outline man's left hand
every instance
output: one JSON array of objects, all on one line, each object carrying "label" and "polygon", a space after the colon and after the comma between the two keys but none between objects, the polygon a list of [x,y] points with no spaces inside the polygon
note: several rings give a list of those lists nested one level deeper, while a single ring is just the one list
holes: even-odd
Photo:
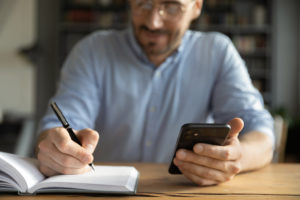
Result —
[{"label": "man's left hand", "polygon": [[241,166],[242,148],[238,136],[244,125],[242,119],[238,118],[234,118],[228,123],[231,127],[228,139],[226,141],[224,146],[213,145],[201,143],[194,145],[193,151],[183,149],[179,149],[176,153],[176,157],[174,159],[174,163],[179,169],[183,174],[186,177],[195,183],[202,186],[219,184],[230,180],[238,173],[241,171]]}]

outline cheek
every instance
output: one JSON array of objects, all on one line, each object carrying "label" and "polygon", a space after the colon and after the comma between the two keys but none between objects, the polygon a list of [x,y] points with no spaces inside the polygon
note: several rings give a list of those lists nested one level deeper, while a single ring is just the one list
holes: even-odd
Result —
[{"label": "cheek", "polygon": [[133,27],[136,27],[137,22],[135,18],[133,16],[131,19],[131,23]]},{"label": "cheek", "polygon": [[181,40],[183,35],[184,35],[185,31],[180,29],[177,29],[169,32],[172,34],[170,34],[169,39],[170,41],[168,42],[175,43],[177,43],[174,45],[178,45],[176,44],[180,43]]},{"label": "cheek", "polygon": [[139,27],[141,23],[142,20],[141,19],[137,17],[131,16],[131,22],[134,28]]},{"label": "cheek", "polygon": [[139,28],[141,24],[139,20],[133,17],[132,17],[131,21],[133,30],[136,36],[140,35],[139,34]]}]

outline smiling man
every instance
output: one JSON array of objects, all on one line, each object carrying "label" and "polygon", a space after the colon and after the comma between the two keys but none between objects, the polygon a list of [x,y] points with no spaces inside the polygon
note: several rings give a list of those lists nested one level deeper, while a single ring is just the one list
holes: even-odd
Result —
[{"label": "smiling man", "polygon": [[[272,117],[264,108],[261,96],[251,83],[245,64],[228,38],[220,33],[205,33],[188,30],[190,23],[200,15],[203,2],[199,0],[130,0],[132,24],[128,29],[121,31],[98,31],[88,36],[77,44],[68,57],[63,67],[59,87],[56,94],[51,100],[57,102],[64,112],[82,143],[82,147],[73,142],[50,109],[40,122],[40,134],[37,146],[37,156],[40,162],[40,169],[45,175],[49,176],[61,173],[68,174],[84,173],[90,169],[88,165],[94,158],[99,161],[121,162],[159,162],[170,163],[173,151],[181,125],[193,122],[205,123],[212,120],[218,123],[228,123],[233,127],[225,146],[195,144],[193,151],[181,149],[177,151],[174,161],[184,176],[199,185],[210,185],[222,183],[231,179],[240,172],[258,169],[269,163],[272,157],[272,146],[274,142]],[[101,133],[100,143],[97,147],[99,132]]]},{"label": "smiling man", "polygon": [[185,32],[190,25],[191,21],[195,19],[199,16],[202,6],[202,2],[190,1],[186,2],[180,1],[163,1],[158,4],[153,1],[138,0],[136,1],[131,1],[132,11],[132,18],[135,36],[141,47],[148,57],[151,62],[158,66],[162,62],[177,49]]}]

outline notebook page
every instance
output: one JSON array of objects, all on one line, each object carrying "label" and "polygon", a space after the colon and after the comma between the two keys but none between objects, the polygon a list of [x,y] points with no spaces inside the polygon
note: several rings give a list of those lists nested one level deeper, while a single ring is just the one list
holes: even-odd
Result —
[{"label": "notebook page", "polygon": [[37,185],[30,189],[30,192],[33,192],[42,188],[47,191],[51,191],[51,187],[55,192],[55,189],[60,190],[57,188],[63,188],[67,191],[74,191],[77,189],[99,192],[101,191],[106,192],[125,192],[134,191],[137,178],[138,178],[138,171],[134,167],[118,166],[95,166],[95,172],[93,171],[84,174],[74,175],[59,175],[47,178],[47,179],[41,182]]},{"label": "notebook page", "polygon": [[28,158],[21,157],[13,154],[8,153],[0,152],[0,161],[1,165],[0,169],[11,176],[19,185],[21,189],[20,192],[26,192],[28,188],[29,188],[41,181],[45,178],[38,169],[37,165],[37,161],[36,159]]},{"label": "notebook page", "polygon": [[15,182],[12,178],[12,177],[5,173],[4,174],[1,170],[0,175],[0,191],[20,191],[21,189],[17,182]]}]

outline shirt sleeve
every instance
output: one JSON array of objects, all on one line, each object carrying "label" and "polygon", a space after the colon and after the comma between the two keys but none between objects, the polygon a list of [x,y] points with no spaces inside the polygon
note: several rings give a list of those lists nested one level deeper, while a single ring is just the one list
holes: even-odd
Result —
[{"label": "shirt sleeve", "polygon": [[[49,100],[51,101],[55,101],[61,109],[66,118],[74,129],[78,130],[86,128],[93,128],[99,111],[99,107],[101,99],[101,90],[97,83],[95,65],[93,62],[93,46],[89,40],[85,39],[78,43],[69,55],[63,66],[57,91],[54,97]],[[41,120],[39,124],[38,130],[39,134],[42,131],[50,128],[62,126],[53,112],[49,107],[46,114]]]},{"label": "shirt sleeve", "polygon": [[250,131],[258,131],[267,135],[271,138],[274,144],[275,139],[274,134],[273,119],[269,112],[264,107],[263,99],[260,93],[253,85],[244,62],[230,40],[226,37],[224,46],[219,49],[218,53],[221,58],[214,89],[212,96],[212,110],[215,121],[225,123],[229,120],[235,117],[241,117],[244,121],[244,128],[240,134],[240,136]]}]

